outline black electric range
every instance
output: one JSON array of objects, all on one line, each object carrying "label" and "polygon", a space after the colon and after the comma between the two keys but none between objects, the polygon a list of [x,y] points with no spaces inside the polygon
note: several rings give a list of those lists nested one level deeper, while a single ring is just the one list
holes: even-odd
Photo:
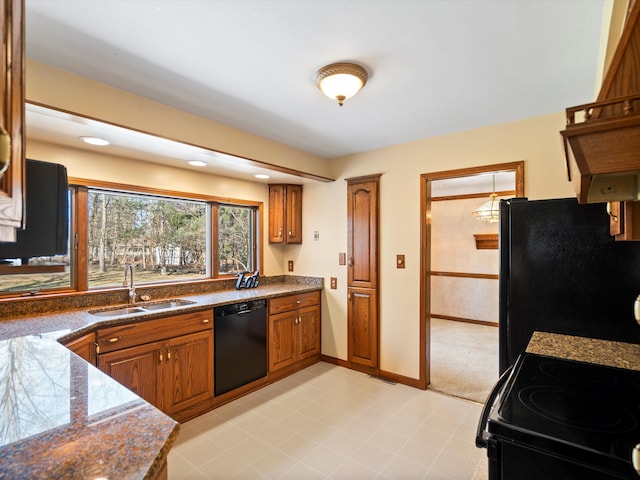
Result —
[{"label": "black electric range", "polygon": [[478,446],[488,448],[489,480],[566,479],[597,480],[608,479],[640,479],[632,464],[632,451],[640,441],[640,372],[532,354],[523,354],[518,358],[512,370],[505,373],[492,392],[481,416],[476,442]]}]

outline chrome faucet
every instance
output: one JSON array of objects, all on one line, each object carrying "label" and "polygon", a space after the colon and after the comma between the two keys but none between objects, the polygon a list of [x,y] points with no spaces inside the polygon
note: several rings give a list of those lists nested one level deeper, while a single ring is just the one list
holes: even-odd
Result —
[{"label": "chrome faucet", "polygon": [[124,275],[123,286],[128,287],[129,303],[131,304],[135,303],[136,295],[135,287],[134,282],[134,269],[132,263],[125,263],[124,270]]}]

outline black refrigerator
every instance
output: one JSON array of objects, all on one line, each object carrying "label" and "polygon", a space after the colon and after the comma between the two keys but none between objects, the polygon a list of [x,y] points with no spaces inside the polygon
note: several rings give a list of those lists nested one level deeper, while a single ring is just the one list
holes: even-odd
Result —
[{"label": "black refrigerator", "polygon": [[640,291],[640,242],[617,242],[609,233],[609,218],[605,204],[579,204],[574,198],[531,201],[521,198],[500,201],[499,279],[499,367],[501,375],[525,349],[533,332],[541,331],[636,343],[640,343],[640,327],[633,316],[633,304]]}]

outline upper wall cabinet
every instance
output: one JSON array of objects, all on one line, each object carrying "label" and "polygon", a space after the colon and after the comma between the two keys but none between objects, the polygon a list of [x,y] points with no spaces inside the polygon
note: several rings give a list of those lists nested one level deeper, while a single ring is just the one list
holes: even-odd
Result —
[{"label": "upper wall cabinet", "polygon": [[23,228],[23,198],[24,176],[25,170],[23,125],[24,127],[24,0],[0,0],[1,15],[0,20],[2,31],[1,89],[3,97],[0,118],[0,172],[0,210],[0,241],[13,243],[16,239],[16,230]]},{"label": "upper wall cabinet", "polygon": [[286,185],[278,184],[276,185],[269,185],[269,242],[277,244],[302,244],[302,185]]},{"label": "upper wall cabinet", "polygon": [[640,200],[640,144],[640,2],[636,1],[631,5],[620,39],[605,77],[597,102],[568,108],[566,129],[562,132],[569,177],[574,186],[580,203],[590,203],[612,201],[629,201]]}]

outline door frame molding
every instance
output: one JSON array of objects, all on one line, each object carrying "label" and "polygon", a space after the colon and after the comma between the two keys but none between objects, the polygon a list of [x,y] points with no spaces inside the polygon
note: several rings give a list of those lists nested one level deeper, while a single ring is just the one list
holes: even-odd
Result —
[{"label": "door frame molding", "polygon": [[488,165],[445,171],[421,174],[420,183],[420,288],[420,307],[419,374],[419,388],[426,389],[430,382],[430,301],[431,279],[428,273],[431,269],[431,222],[432,204],[431,181],[489,173],[495,173],[509,171],[515,172],[515,185],[516,197],[524,197],[524,188],[525,160],[513,162]]}]

